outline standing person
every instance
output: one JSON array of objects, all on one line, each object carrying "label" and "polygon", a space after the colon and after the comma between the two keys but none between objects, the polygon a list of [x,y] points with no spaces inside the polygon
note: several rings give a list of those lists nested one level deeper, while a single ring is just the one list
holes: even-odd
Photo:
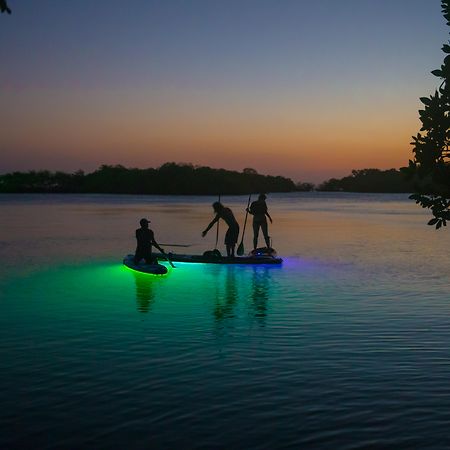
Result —
[{"label": "standing person", "polygon": [[150,221],[145,218],[140,220],[140,227],[136,231],[137,246],[134,258],[134,263],[138,264],[143,258],[147,264],[156,264],[156,258],[152,254],[152,244],[163,254],[165,254],[164,250],[161,248],[155,240],[153,231],[149,229],[148,225]]},{"label": "standing person", "polygon": [[253,241],[254,251],[257,247],[258,238],[259,234],[259,229],[261,228],[265,241],[267,249],[270,249],[270,239],[268,233],[268,226],[266,216],[268,217],[271,223],[273,222],[271,217],[268,211],[267,205],[265,200],[267,198],[265,194],[260,194],[257,200],[252,203],[249,209],[247,208],[248,212],[253,215],[253,228],[254,236]]},{"label": "standing person", "polygon": [[238,240],[239,232],[239,225],[236,220],[233,213],[230,208],[226,207],[220,202],[215,202],[212,206],[216,215],[214,219],[210,223],[207,227],[202,233],[202,237],[205,237],[207,233],[219,219],[223,219],[228,226],[229,227],[226,233],[225,238],[225,244],[228,257],[235,257],[235,246]]}]

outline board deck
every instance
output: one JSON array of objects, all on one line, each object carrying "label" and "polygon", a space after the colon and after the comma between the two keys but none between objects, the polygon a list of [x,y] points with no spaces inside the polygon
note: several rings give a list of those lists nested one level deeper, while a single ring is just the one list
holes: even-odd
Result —
[{"label": "board deck", "polygon": [[[224,256],[213,256],[197,255],[181,254],[169,253],[168,255],[173,262],[199,263],[218,264],[281,264],[283,259],[271,256],[238,256],[231,258]],[[155,256],[159,259],[163,260],[165,259],[163,255],[155,252]]]}]

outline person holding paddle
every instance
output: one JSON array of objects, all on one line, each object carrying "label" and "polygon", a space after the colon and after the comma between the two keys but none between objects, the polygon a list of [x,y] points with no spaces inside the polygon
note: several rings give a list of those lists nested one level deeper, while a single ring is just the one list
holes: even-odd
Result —
[{"label": "person holding paddle", "polygon": [[162,248],[159,245],[156,241],[154,237],[154,232],[150,229],[148,225],[151,222],[147,219],[143,217],[140,221],[140,228],[136,230],[137,247],[134,258],[134,263],[138,264],[143,258],[147,264],[156,264],[157,261],[156,257],[152,255],[152,244],[165,256],[169,263],[173,266],[173,265]]},{"label": "person holding paddle", "polygon": [[265,194],[260,194],[257,200],[251,203],[250,208],[245,209],[247,212],[253,215],[253,228],[254,236],[253,241],[254,251],[257,247],[259,233],[259,229],[261,228],[267,248],[270,249],[270,239],[268,233],[268,226],[266,216],[267,216],[272,224],[272,219],[268,211],[267,205],[265,200],[267,198]]},{"label": "person holding paddle", "polygon": [[217,222],[222,218],[228,226],[228,229],[225,236],[225,244],[228,257],[235,257],[235,247],[238,240],[239,234],[239,225],[236,220],[233,213],[230,208],[226,207],[220,202],[214,202],[212,206],[216,215],[214,219],[210,223],[207,227],[202,233],[202,237],[205,237],[207,233],[214,225]]}]

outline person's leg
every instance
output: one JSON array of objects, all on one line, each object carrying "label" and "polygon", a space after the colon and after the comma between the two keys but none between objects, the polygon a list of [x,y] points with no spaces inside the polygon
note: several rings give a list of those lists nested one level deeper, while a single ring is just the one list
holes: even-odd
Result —
[{"label": "person's leg", "polygon": [[259,233],[259,223],[255,222],[253,222],[253,234],[254,232],[253,242],[254,250],[256,250],[257,246],[258,239]]},{"label": "person's leg", "polygon": [[140,251],[140,250],[137,249],[134,256],[134,264],[138,265],[141,259],[142,259],[142,255]]},{"label": "person's leg", "polygon": [[233,257],[235,257],[235,247],[237,243],[238,242],[240,229],[238,224],[236,222],[236,224],[233,228],[232,238],[231,255]]},{"label": "person's leg", "polygon": [[264,221],[261,225],[262,232],[266,243],[266,247],[269,248],[270,248],[270,239],[268,233],[268,226],[267,221]]},{"label": "person's leg", "polygon": [[232,232],[230,227],[229,227],[226,232],[225,237],[225,241],[224,241],[226,248],[227,256],[229,257],[231,253],[231,252]]},{"label": "person's leg", "polygon": [[137,258],[138,256],[138,261],[144,260],[146,264],[153,264],[156,262],[156,258],[152,253],[150,249],[141,249],[140,251],[136,252]]},{"label": "person's leg", "polygon": [[155,264],[157,263],[156,259],[157,258],[151,255],[146,255],[144,258],[145,262],[148,264]]}]

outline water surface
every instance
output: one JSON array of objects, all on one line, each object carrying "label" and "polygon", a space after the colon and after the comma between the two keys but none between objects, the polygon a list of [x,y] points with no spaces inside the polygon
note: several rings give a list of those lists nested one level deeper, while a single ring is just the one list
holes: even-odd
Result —
[{"label": "water surface", "polygon": [[[179,263],[165,278],[137,274],[121,266],[121,257],[133,250],[135,225],[141,217],[148,217],[159,241],[190,244],[189,252],[202,252],[215,246],[214,229],[203,240],[200,234],[212,217],[212,197],[176,197],[85,195],[0,195],[0,255],[4,264],[0,277],[0,380],[3,388],[0,415],[0,448],[100,449],[147,448],[231,449],[318,448],[324,449],[389,448],[449,448],[450,394],[449,255],[450,234],[426,226],[428,216],[404,195],[306,194],[270,194],[268,203],[274,223],[269,232],[284,263],[282,267],[221,266]],[[242,224],[247,197],[224,197]],[[218,246],[223,250],[223,225]],[[250,250],[250,234],[244,245]]]}]

